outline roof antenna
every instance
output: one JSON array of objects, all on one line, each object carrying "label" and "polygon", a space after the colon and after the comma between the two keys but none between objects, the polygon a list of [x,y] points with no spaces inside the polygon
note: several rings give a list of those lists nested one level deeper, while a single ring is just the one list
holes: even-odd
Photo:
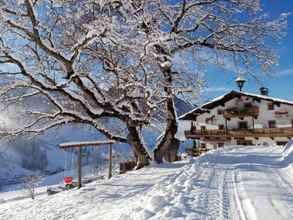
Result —
[{"label": "roof antenna", "polygon": [[241,92],[244,85],[246,81],[246,80],[242,75],[241,73],[241,75],[239,74],[240,75],[236,78],[235,82],[239,88],[240,93]]}]

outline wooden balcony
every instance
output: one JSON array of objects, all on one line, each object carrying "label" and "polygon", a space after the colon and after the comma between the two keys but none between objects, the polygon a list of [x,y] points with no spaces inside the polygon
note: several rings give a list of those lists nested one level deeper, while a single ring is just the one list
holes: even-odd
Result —
[{"label": "wooden balcony", "polygon": [[222,141],[227,141],[231,140],[231,135],[227,132],[224,130],[195,130],[191,131],[185,131],[185,134],[186,138],[195,139],[209,140]]},{"label": "wooden balcony", "polygon": [[238,139],[236,138],[254,137],[252,138],[267,137],[272,138],[279,137],[283,137],[292,138],[293,136],[293,128],[289,127],[287,128],[261,128],[257,129],[235,130],[202,130],[204,131],[197,130],[189,131],[185,131],[185,134],[186,138],[194,139],[213,140],[220,140],[227,141],[233,138]]},{"label": "wooden balcony", "polygon": [[237,108],[233,108],[225,110],[223,113],[224,118],[229,119],[235,117],[257,117],[259,113],[259,108],[255,106],[250,106],[252,107]]}]

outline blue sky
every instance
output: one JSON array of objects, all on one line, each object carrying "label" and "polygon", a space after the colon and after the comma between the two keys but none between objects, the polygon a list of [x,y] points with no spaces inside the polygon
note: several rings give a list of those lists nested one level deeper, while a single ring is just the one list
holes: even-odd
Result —
[{"label": "blue sky", "polygon": [[[281,43],[277,48],[277,52],[279,56],[279,65],[275,69],[275,76],[264,76],[257,80],[250,78],[246,79],[248,80],[245,86],[244,91],[258,93],[259,87],[264,86],[268,87],[270,91],[270,96],[293,100],[293,7],[293,0],[263,0],[263,3],[262,3],[264,11],[274,18],[278,16],[281,12],[291,12],[292,14],[289,16],[287,36]],[[235,75],[216,68],[210,68],[207,73],[207,85],[208,87],[204,93],[204,99],[209,99],[215,97],[233,89],[237,91],[237,87],[234,82],[235,78]]]}]

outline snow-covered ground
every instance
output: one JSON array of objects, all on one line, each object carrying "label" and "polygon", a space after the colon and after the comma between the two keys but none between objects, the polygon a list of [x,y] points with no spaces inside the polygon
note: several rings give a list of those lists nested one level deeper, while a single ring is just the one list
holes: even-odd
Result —
[{"label": "snow-covered ground", "polygon": [[111,219],[128,220],[135,219],[139,220],[148,219],[215,219],[270,220],[293,219],[293,145],[285,148],[271,146],[231,147],[208,153],[200,158],[183,161],[173,164],[154,165],[141,170],[135,171],[122,175],[116,176],[110,180],[102,180],[90,183],[79,190],[66,191],[52,196],[40,195],[35,200],[23,199],[19,201],[8,202],[0,204],[0,219],[13,219],[17,220],[26,219],[76,219],[80,220],[91,219],[103,219],[107,220]]}]

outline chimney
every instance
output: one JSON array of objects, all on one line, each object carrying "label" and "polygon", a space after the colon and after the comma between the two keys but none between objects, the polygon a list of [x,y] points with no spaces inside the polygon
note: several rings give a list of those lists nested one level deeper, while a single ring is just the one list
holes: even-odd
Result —
[{"label": "chimney", "polygon": [[269,89],[266,87],[261,87],[260,90],[260,94],[266,96],[270,95],[269,94]]}]

